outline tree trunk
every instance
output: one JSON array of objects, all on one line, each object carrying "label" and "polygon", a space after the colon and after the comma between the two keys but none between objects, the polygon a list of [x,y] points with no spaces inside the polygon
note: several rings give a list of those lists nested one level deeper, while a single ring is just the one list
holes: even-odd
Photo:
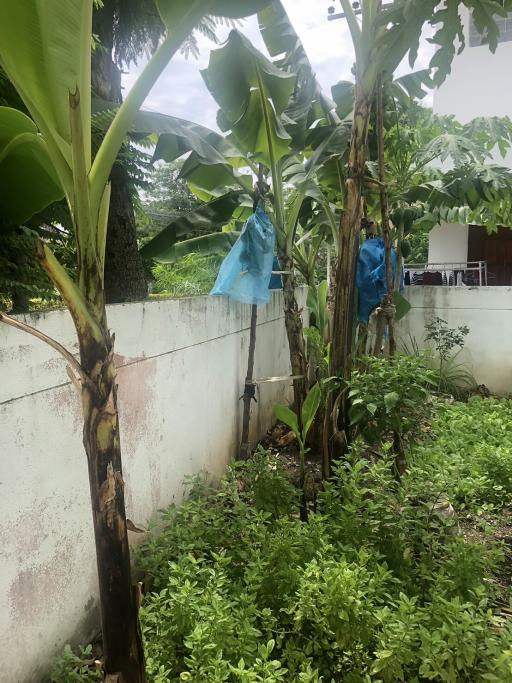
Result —
[{"label": "tree trunk", "polygon": [[[111,198],[107,234],[104,289],[107,303],[112,303],[145,299],[148,293],[147,283],[143,263],[138,250],[136,235],[136,226],[130,182],[127,171],[121,164],[116,162],[111,172]],[[114,18],[111,3],[106,3],[103,8],[96,11],[94,15],[94,31],[99,38],[101,45],[93,52],[91,79],[93,92],[102,99],[116,103],[122,103],[121,72],[112,59]]]},{"label": "tree trunk", "polygon": [[[364,94],[358,78],[356,78],[354,110],[354,117],[344,193],[344,209],[341,225],[335,281],[335,289],[331,365],[331,374],[340,376],[346,381],[350,379],[352,364],[352,338],[353,334],[355,277],[363,208],[362,195],[369,122],[372,97]],[[347,423],[348,402],[345,391],[340,404],[337,421],[338,427],[338,437],[334,446],[340,456],[344,453],[348,442]]]},{"label": "tree trunk", "polygon": [[295,294],[295,284],[292,259],[280,252],[280,262],[284,272],[282,276],[283,288],[285,323],[289,347],[292,374],[301,378],[293,380],[294,392],[294,409],[300,420],[300,411],[306,395],[307,375],[307,366],[304,342],[302,317],[297,302]]},{"label": "tree trunk", "polygon": [[111,173],[111,196],[107,235],[105,262],[105,280],[104,284],[107,303],[141,300],[147,298],[148,288],[142,260],[139,253],[136,235],[136,227],[132,197],[130,192],[128,175],[125,168],[119,164],[115,164]]},{"label": "tree trunk", "polygon": [[104,661],[106,680],[115,683],[141,683],[145,681],[142,641],[138,625],[138,592],[131,582],[130,557],[126,521],[117,400],[116,370],[113,358],[113,340],[107,330],[105,320],[105,346],[96,343],[88,338],[80,340],[81,365],[86,373],[87,381],[82,384],[82,402],[84,418],[83,440],[87,456],[98,569]]},{"label": "tree trunk", "polygon": [[11,293],[12,303],[12,313],[24,313],[29,310],[30,298],[28,294],[27,290],[20,288],[14,288]]}]

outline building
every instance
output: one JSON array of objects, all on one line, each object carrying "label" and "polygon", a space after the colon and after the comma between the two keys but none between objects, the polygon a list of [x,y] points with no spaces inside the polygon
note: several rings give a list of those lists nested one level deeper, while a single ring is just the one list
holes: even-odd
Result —
[{"label": "building", "polygon": [[[451,73],[441,87],[434,92],[433,111],[438,114],[452,114],[463,124],[477,117],[512,116],[512,90],[510,76],[512,61],[512,12],[505,18],[499,18],[500,37],[498,47],[494,55],[482,42],[482,38],[475,29],[468,10],[462,7],[465,26],[466,46],[462,53],[454,58]],[[512,231],[507,228],[500,228],[497,233],[489,235],[483,226],[441,224],[432,229],[429,240],[428,264],[464,264],[473,261],[473,284],[512,285]],[[497,153],[495,163],[512,167],[512,151],[504,159]],[[484,267],[487,272],[487,278],[479,276]]]}]

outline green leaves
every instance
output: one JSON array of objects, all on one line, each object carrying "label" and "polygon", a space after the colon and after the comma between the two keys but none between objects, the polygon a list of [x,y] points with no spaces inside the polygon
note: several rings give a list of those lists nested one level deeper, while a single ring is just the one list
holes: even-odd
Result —
[{"label": "green leaves", "polygon": [[[67,193],[71,194],[71,136],[69,106],[69,94],[80,92],[82,127],[87,133],[83,141],[83,154],[88,167],[91,161],[89,128],[90,114],[90,48],[92,17],[92,0],[20,0],[16,2],[5,2],[0,4],[0,63],[17,90],[46,141],[47,151]],[[40,164],[46,165],[46,161],[41,160]]]},{"label": "green leaves", "polygon": [[398,322],[405,317],[405,316],[411,309],[411,305],[407,299],[405,299],[401,293],[397,291],[394,291],[393,296],[393,303],[395,306],[395,321]]},{"label": "green leaves", "polygon": [[302,406],[301,413],[302,430],[299,426],[297,414],[288,407],[278,404],[272,407],[277,418],[288,426],[294,432],[298,439],[302,449],[304,449],[307,435],[312,425],[317,412],[320,406],[322,396],[320,386],[317,382],[309,391]]},{"label": "green leaves", "polygon": [[298,438],[300,438],[300,433],[297,416],[291,409],[285,406],[277,404],[272,407],[277,418],[291,429]]},{"label": "green leaves", "polygon": [[294,88],[295,76],[281,71],[251,45],[247,39],[237,31],[232,31],[227,42],[222,48],[212,51],[208,68],[202,72],[205,83],[221,109],[218,119],[219,125],[223,131],[231,130],[234,140],[244,153],[249,153],[270,168],[289,151],[290,137],[283,126],[281,115],[287,105]]},{"label": "green leaves", "polygon": [[175,259],[175,253],[174,246],[180,237],[201,231],[206,232],[211,232],[216,228],[220,229],[230,220],[234,212],[240,206],[240,192],[230,192],[210,202],[200,206],[196,209],[174,220],[139,251],[144,258],[152,258],[161,262],[168,262]]},{"label": "green leaves", "polygon": [[317,412],[320,406],[321,400],[321,391],[319,383],[316,383],[309,391],[303,404],[301,412],[302,424],[302,435],[304,442],[312,425]]},{"label": "green leaves", "polygon": [[314,314],[317,329],[319,330],[324,341],[328,341],[329,337],[329,320],[327,306],[327,300],[328,284],[326,280],[324,280],[318,285],[310,285],[308,289],[307,304],[310,313]]},{"label": "green leaves", "polygon": [[418,431],[422,422],[430,416],[432,409],[428,394],[433,385],[434,374],[428,367],[428,359],[421,355],[417,357],[402,355],[397,355],[392,358],[378,357],[365,357],[360,360],[365,369],[353,371],[349,385],[350,389],[349,394],[350,403],[349,414],[351,424],[357,426],[357,430],[370,444],[385,440],[391,430],[395,430],[400,436],[411,435]]},{"label": "green leaves", "polygon": [[475,161],[445,173],[441,179],[424,183],[410,189],[404,196],[409,203],[420,201],[424,203],[428,212],[421,222],[431,221],[433,225],[442,219],[448,222],[479,222],[486,225],[491,230],[501,223],[507,224],[510,210],[510,197],[512,190],[512,174],[509,169],[489,164],[483,165]]},{"label": "green leaves", "polygon": [[9,225],[21,224],[32,216],[63,196],[63,191],[49,155],[47,146],[32,120],[20,111],[6,107],[0,107],[0,203],[1,209],[0,222]]},{"label": "green leaves", "polygon": [[467,0],[463,3],[472,10],[472,17],[476,29],[484,38],[488,42],[490,50],[494,52],[497,47],[499,35],[499,31],[495,20],[497,16],[507,17],[507,9],[503,8],[503,3],[496,0]]},{"label": "green leaves", "polygon": [[393,391],[388,393],[384,395],[384,403],[387,413],[391,412],[397,404],[400,399],[398,393]]},{"label": "green leaves", "polygon": [[157,255],[153,257],[157,263],[168,264],[175,263],[193,254],[201,256],[209,256],[217,254],[221,255],[226,254],[235,243],[240,236],[240,232],[233,230],[232,231],[213,233],[177,242],[164,249]]},{"label": "green leaves", "polygon": [[294,148],[302,149],[305,142],[306,131],[313,122],[323,118],[330,118],[330,110],[334,108],[334,103],[330,102],[323,94],[303,45],[290,20],[280,0],[275,0],[258,13],[261,34],[270,55],[278,68],[296,75],[296,81],[293,93],[284,111],[285,118],[291,121],[286,121],[285,126],[292,138]]},{"label": "green leaves", "polygon": [[430,63],[430,68],[433,72],[433,79],[436,85],[441,84],[450,72],[452,61],[456,51],[461,51],[465,46],[464,29],[461,14],[462,5],[468,8],[471,14],[476,28],[484,37],[492,52],[496,49],[499,33],[495,17],[506,16],[509,6],[505,7],[497,0],[451,0],[445,3],[438,0],[394,0],[381,16],[381,24],[376,46],[376,58],[388,74],[392,74],[404,57],[409,54],[409,62],[412,67],[416,59],[422,30],[429,23],[436,31],[429,41],[437,47]]}]

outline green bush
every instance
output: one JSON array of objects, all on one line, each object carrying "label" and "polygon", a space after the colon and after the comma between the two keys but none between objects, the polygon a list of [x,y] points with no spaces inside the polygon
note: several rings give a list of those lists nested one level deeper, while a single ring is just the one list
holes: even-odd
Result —
[{"label": "green bush", "polygon": [[507,400],[491,399],[483,399],[476,397],[469,400],[468,404],[438,405],[437,417],[433,425],[433,440],[417,446],[413,451],[413,457],[416,462],[429,458],[436,468],[442,467],[445,473],[447,492],[452,501],[466,504],[471,510],[484,506],[487,510],[491,507],[501,508],[509,506],[512,502],[512,402]]},{"label": "green bush", "polygon": [[[179,507],[164,511],[154,532],[137,551],[137,563],[149,587],[140,612],[149,683],[205,682],[328,683],[332,681],[378,683],[445,681],[452,683],[510,683],[512,677],[511,622],[494,614],[494,599],[506,599],[492,577],[500,569],[501,553],[487,540],[468,542],[457,532],[457,520],[442,513],[439,506],[453,494],[452,453],[439,451],[439,441],[448,440],[450,417],[465,424],[464,408],[468,413],[481,411],[480,422],[485,434],[486,417],[493,426],[489,443],[496,441],[495,431],[512,407],[495,401],[482,409],[480,401],[464,405],[441,406],[432,427],[437,440],[430,440],[414,450],[414,465],[398,484],[393,477],[387,455],[373,462],[364,457],[364,446],[354,446],[348,461],[338,464],[334,475],[318,496],[317,509],[305,524],[299,520],[297,494],[284,477],[277,459],[260,449],[254,461],[234,466],[215,491],[204,479],[194,479],[188,499]],[[68,659],[66,666],[76,678],[62,676],[62,681],[92,682],[79,660]],[[467,430],[468,443],[479,444],[477,427]]]},{"label": "green bush", "polygon": [[158,264],[153,268],[152,273],[154,279],[153,292],[159,294],[167,294],[173,297],[188,297],[208,294],[213,287],[223,256],[215,255],[205,256],[193,253],[184,257],[174,264]]},{"label": "green bush", "polygon": [[380,357],[365,357],[360,361],[365,369],[353,371],[349,386],[351,403],[349,415],[352,426],[370,443],[381,441],[392,429],[402,438],[417,431],[422,422],[430,417],[432,409],[430,393],[434,383],[434,374],[428,367],[424,358],[419,356],[398,355],[392,358]]},{"label": "green bush", "polygon": [[92,648],[90,645],[85,648],[80,648],[78,654],[74,653],[70,646],[66,645],[63,652],[55,663],[52,671],[48,679],[48,683],[92,683],[99,682],[103,680],[100,670],[96,667],[92,661]]}]

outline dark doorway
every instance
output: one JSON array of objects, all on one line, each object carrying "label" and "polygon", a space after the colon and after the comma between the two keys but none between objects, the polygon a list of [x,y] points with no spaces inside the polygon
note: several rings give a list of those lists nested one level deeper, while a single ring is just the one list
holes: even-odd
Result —
[{"label": "dark doorway", "polygon": [[468,237],[468,261],[486,261],[488,270],[488,285],[512,286],[512,229],[505,227],[499,227],[497,232],[489,235],[483,226],[470,225]]}]

